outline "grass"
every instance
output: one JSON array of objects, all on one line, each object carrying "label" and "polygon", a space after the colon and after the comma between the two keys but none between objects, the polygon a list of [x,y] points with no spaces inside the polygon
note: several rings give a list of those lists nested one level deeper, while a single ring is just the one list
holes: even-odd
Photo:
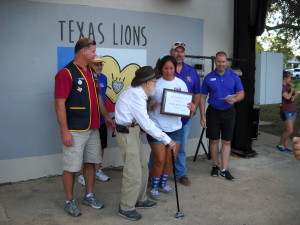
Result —
[{"label": "grass", "polygon": [[[280,118],[279,113],[280,107],[279,109],[279,104],[271,104],[269,105],[259,105],[260,109],[260,120],[263,121],[272,122],[272,124],[268,125],[263,125],[259,126],[259,131],[279,136],[281,136],[283,129],[283,123],[281,119]],[[300,122],[300,93],[295,101],[297,108],[298,113],[297,116],[295,124],[294,131],[292,136],[299,136]],[[292,86],[298,91],[300,91],[300,79],[296,79],[292,81]]]},{"label": "grass", "polygon": [[292,81],[292,87],[293,87],[298,91],[300,91],[300,79],[295,79],[293,80]]}]

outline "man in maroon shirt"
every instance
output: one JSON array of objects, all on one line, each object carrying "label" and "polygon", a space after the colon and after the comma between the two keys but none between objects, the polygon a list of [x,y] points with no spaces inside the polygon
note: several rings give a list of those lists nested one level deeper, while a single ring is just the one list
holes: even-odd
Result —
[{"label": "man in maroon shirt", "polygon": [[95,209],[100,209],[104,207],[103,203],[95,197],[93,193],[94,185],[94,164],[101,162],[99,131],[100,124],[99,117],[100,113],[104,117],[108,127],[114,130],[114,124],[107,112],[102,99],[98,94],[98,85],[97,78],[93,77],[93,74],[88,64],[91,63],[96,55],[96,42],[87,38],[78,40],[75,46],[75,59],[58,72],[55,78],[55,107],[57,118],[61,131],[61,135],[63,147],[63,180],[66,197],[66,204],[65,208],[66,212],[72,216],[81,216],[80,210],[76,204],[73,193],[75,173],[79,171],[83,162],[83,171],[86,182],[86,191],[83,202],[84,205],[90,206]]}]

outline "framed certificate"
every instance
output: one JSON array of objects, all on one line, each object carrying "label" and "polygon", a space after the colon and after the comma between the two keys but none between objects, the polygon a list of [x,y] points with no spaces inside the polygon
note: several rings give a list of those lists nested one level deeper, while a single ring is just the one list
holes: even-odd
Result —
[{"label": "framed certificate", "polygon": [[188,107],[188,103],[192,102],[193,97],[193,93],[191,93],[180,91],[168,89],[164,89],[163,91],[163,95],[161,105],[161,109],[160,113],[162,114],[166,114],[171,115],[183,117],[189,117],[191,116],[191,112]]}]

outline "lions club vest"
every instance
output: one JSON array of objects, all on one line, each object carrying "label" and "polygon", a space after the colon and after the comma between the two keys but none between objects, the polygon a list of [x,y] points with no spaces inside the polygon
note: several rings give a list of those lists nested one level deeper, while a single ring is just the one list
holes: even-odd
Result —
[{"label": "lions club vest", "polygon": [[98,115],[100,111],[99,109],[98,98],[97,93],[98,93],[97,89],[98,85],[97,78],[93,76],[91,69],[89,67],[92,76],[94,85],[91,87],[89,86],[85,76],[75,63],[73,61],[63,68],[69,71],[72,81],[72,89],[70,94],[66,102],[66,107],[67,119],[68,127],[70,131],[85,131],[89,129],[91,124],[91,107],[90,88],[94,88],[95,90],[97,105],[98,111]]}]

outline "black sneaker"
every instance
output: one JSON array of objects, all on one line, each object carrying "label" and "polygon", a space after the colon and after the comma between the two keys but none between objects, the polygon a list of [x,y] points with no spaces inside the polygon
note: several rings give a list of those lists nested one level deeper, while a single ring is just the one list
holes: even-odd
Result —
[{"label": "black sneaker", "polygon": [[230,181],[235,181],[235,178],[232,176],[228,170],[224,170],[226,171],[220,171],[220,175],[221,177],[226,179]]},{"label": "black sneaker", "polygon": [[141,214],[140,214],[134,210],[127,211],[121,210],[121,209],[119,206],[118,214],[123,217],[133,221],[141,219]]},{"label": "black sneaker", "polygon": [[135,206],[135,207],[140,209],[155,208],[157,205],[158,204],[154,201],[147,200],[142,202],[137,202]]},{"label": "black sneaker", "polygon": [[211,173],[211,176],[216,177],[219,175],[219,166],[213,166]]}]

